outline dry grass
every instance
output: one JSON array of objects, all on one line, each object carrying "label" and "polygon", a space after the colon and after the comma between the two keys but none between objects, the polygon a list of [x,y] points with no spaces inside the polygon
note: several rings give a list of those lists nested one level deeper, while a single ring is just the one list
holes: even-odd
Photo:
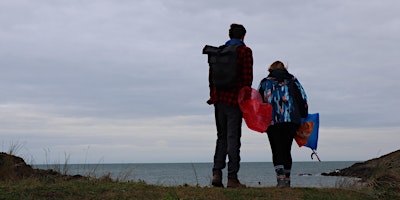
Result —
[{"label": "dry grass", "polygon": [[85,179],[68,181],[64,180],[51,181],[49,180],[43,180],[29,178],[7,184],[0,181],[0,199],[167,199],[217,199],[221,200],[236,199],[285,199],[292,200],[307,199],[311,200],[316,199],[368,199],[378,199],[367,192],[341,189],[295,188],[284,189],[272,188],[250,188],[234,189],[202,187],[186,187],[182,186],[174,187],[169,187],[149,185],[142,182],[117,182],[106,180],[89,180]]},{"label": "dry grass", "polygon": [[362,163],[358,163],[355,166],[345,169],[345,173],[350,176],[352,175],[362,178],[363,182],[363,187],[368,189],[373,192],[374,196],[380,199],[400,199],[400,150],[399,150],[378,158],[372,159]]},{"label": "dry grass", "polygon": [[222,199],[286,199],[290,200],[305,199],[309,200],[332,199],[400,199],[400,168],[398,167],[399,161],[396,156],[390,156],[380,160],[375,160],[367,163],[369,172],[369,176],[363,179],[366,181],[361,185],[351,179],[345,179],[337,184],[337,188],[289,188],[281,189],[273,187],[263,188],[251,188],[233,189],[219,188],[182,186],[172,187],[149,185],[142,181],[136,182],[127,182],[122,179],[126,176],[122,174],[117,180],[112,180],[110,173],[98,178],[89,176],[83,177],[78,177],[68,176],[56,171],[50,170],[39,170],[33,169],[26,165],[22,158],[17,157],[4,153],[0,153],[0,199],[167,199]]}]

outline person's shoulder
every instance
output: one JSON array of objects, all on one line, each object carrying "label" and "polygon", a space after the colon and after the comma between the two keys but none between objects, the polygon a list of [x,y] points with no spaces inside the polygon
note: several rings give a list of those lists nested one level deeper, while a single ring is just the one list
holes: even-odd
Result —
[{"label": "person's shoulder", "polygon": [[246,49],[251,50],[251,49],[248,45],[247,47],[244,43],[244,45],[240,45],[238,48]]},{"label": "person's shoulder", "polygon": [[247,52],[251,53],[252,52],[251,48],[245,45],[241,45],[237,47],[237,50],[241,52]]},{"label": "person's shoulder", "polygon": [[299,82],[298,78],[294,75],[293,74],[289,74],[291,75],[291,80],[295,82]]},{"label": "person's shoulder", "polygon": [[268,77],[263,78],[260,82],[260,85],[264,85],[269,84],[267,82],[269,81]]}]

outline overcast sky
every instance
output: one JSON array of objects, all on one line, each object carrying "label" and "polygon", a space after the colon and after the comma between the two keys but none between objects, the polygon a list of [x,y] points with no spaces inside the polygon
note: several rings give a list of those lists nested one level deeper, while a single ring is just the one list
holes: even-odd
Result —
[{"label": "overcast sky", "polygon": [[[267,66],[279,59],[289,66],[289,71],[298,78],[307,92],[311,113],[320,112],[320,127],[318,152],[322,161],[364,161],[399,149],[400,134],[399,113],[400,88],[399,84],[400,26],[400,2],[396,0],[377,1],[373,0],[285,1],[227,1],[145,0],[141,1],[117,0],[0,0],[0,151],[8,151],[18,145],[18,154],[33,164],[63,162],[67,157],[70,163],[133,163],[184,162],[212,162],[216,137],[213,108],[205,103],[208,98],[208,66],[206,56],[200,53],[205,44],[218,46],[228,40],[228,31],[230,23],[242,23],[248,31],[244,42],[253,50],[254,62],[254,75],[253,88],[257,88],[261,79],[267,75]],[[271,162],[271,152],[267,136],[250,130],[243,123],[242,150],[242,161]],[[294,161],[310,161],[311,150],[305,147],[299,148],[294,142],[292,150]]]}]

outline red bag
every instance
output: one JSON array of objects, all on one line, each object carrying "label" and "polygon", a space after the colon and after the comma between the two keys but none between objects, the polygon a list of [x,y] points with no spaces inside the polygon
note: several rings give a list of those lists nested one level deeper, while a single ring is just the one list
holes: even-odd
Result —
[{"label": "red bag", "polygon": [[264,133],[267,129],[271,122],[272,114],[272,107],[269,103],[264,103],[260,94],[257,90],[249,87],[244,87],[239,91],[238,100],[240,108],[243,113],[243,117],[248,128],[257,132]]}]

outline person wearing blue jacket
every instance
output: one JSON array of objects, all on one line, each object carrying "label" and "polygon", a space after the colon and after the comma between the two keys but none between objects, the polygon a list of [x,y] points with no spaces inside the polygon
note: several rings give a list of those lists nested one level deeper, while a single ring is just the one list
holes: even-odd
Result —
[{"label": "person wearing blue jacket", "polygon": [[301,97],[305,103],[304,107],[307,107],[307,96],[302,86],[295,76],[289,73],[287,69],[281,61],[276,61],[268,68],[269,75],[260,82],[258,89],[264,102],[271,104],[272,108],[272,116],[271,123],[266,132],[268,136],[272,152],[272,157],[277,179],[277,187],[290,187],[290,176],[292,165],[291,147],[296,131],[300,125],[301,121],[301,113],[296,107],[295,102],[295,98],[293,90],[290,86],[295,87]]}]

